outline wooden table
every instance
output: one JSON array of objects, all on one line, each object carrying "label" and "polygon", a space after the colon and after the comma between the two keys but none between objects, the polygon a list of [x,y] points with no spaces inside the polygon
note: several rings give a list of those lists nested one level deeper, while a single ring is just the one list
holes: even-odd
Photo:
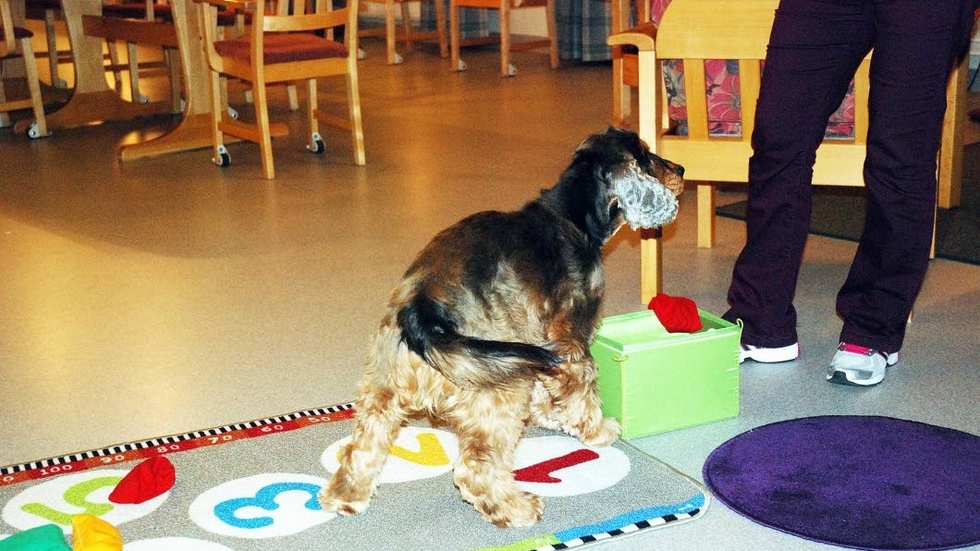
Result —
[{"label": "wooden table", "polygon": [[108,84],[105,74],[103,50],[103,35],[111,34],[114,38],[136,42],[147,42],[177,48],[180,56],[185,106],[181,122],[168,132],[148,141],[122,146],[119,150],[119,158],[124,161],[168,153],[208,147],[212,145],[210,114],[211,107],[208,69],[200,43],[200,17],[194,0],[171,0],[173,24],[143,21],[138,23],[102,18],[102,0],[64,0],[63,9],[70,39],[75,70],[75,86],[73,96],[62,108],[47,116],[48,128],[70,128],[108,121],[118,121],[167,113],[171,107],[170,102],[136,103],[124,100]]},{"label": "wooden table", "polygon": [[135,103],[123,100],[117,93],[109,87],[106,79],[103,58],[103,44],[101,38],[85,35],[82,18],[86,15],[102,16],[102,0],[64,0],[63,10],[70,40],[75,71],[75,84],[73,96],[62,108],[46,117],[49,128],[67,128],[87,125],[96,122],[128,119],[167,112],[169,105],[164,103]]}]

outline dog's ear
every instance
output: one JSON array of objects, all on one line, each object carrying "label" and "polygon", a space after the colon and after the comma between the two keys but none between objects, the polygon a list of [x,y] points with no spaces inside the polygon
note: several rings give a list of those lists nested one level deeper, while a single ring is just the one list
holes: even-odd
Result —
[{"label": "dog's ear", "polygon": [[539,202],[548,209],[560,216],[567,219],[584,233],[592,245],[598,249],[611,237],[615,230],[613,216],[619,210],[610,206],[609,181],[610,176],[604,155],[596,155],[586,141],[574,155],[572,163],[562,174],[557,185],[543,192]]}]

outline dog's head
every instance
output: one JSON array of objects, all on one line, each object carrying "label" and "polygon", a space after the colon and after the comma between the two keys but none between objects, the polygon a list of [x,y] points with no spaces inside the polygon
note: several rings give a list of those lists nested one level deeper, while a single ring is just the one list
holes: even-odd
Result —
[{"label": "dog's head", "polygon": [[635,229],[661,227],[675,220],[678,210],[677,196],[683,189],[683,167],[654,155],[635,132],[610,127],[606,131],[589,136],[575,151],[570,165],[554,188],[545,192],[545,202],[559,202],[567,217],[600,244],[606,242],[625,222]]}]

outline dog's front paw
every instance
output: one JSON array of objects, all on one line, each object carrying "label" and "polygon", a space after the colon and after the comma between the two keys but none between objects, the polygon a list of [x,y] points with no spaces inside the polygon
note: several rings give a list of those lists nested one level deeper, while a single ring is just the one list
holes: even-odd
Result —
[{"label": "dog's front paw", "polygon": [[579,436],[580,441],[587,445],[597,447],[605,447],[614,443],[620,437],[621,429],[619,422],[614,418],[603,418],[595,430],[589,431],[583,431]]},{"label": "dog's front paw", "polygon": [[318,495],[318,501],[322,509],[327,512],[334,512],[346,516],[351,516],[362,513],[368,507],[370,500],[370,494],[364,497],[353,495],[356,492],[343,492],[350,495],[339,495],[328,486],[320,491]]},{"label": "dog's front paw", "polygon": [[543,497],[525,492],[516,492],[497,503],[483,503],[477,506],[484,518],[500,528],[511,528],[531,526],[539,522],[543,515],[545,502]]}]

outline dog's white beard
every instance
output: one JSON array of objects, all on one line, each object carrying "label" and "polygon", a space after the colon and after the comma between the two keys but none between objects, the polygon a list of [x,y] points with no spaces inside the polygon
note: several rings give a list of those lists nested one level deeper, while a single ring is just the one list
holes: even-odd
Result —
[{"label": "dog's white beard", "polygon": [[658,180],[642,172],[636,166],[636,170],[628,170],[629,174],[624,177],[614,179],[612,192],[618,199],[626,221],[633,229],[662,227],[673,221],[677,215],[679,204],[674,194]]}]

